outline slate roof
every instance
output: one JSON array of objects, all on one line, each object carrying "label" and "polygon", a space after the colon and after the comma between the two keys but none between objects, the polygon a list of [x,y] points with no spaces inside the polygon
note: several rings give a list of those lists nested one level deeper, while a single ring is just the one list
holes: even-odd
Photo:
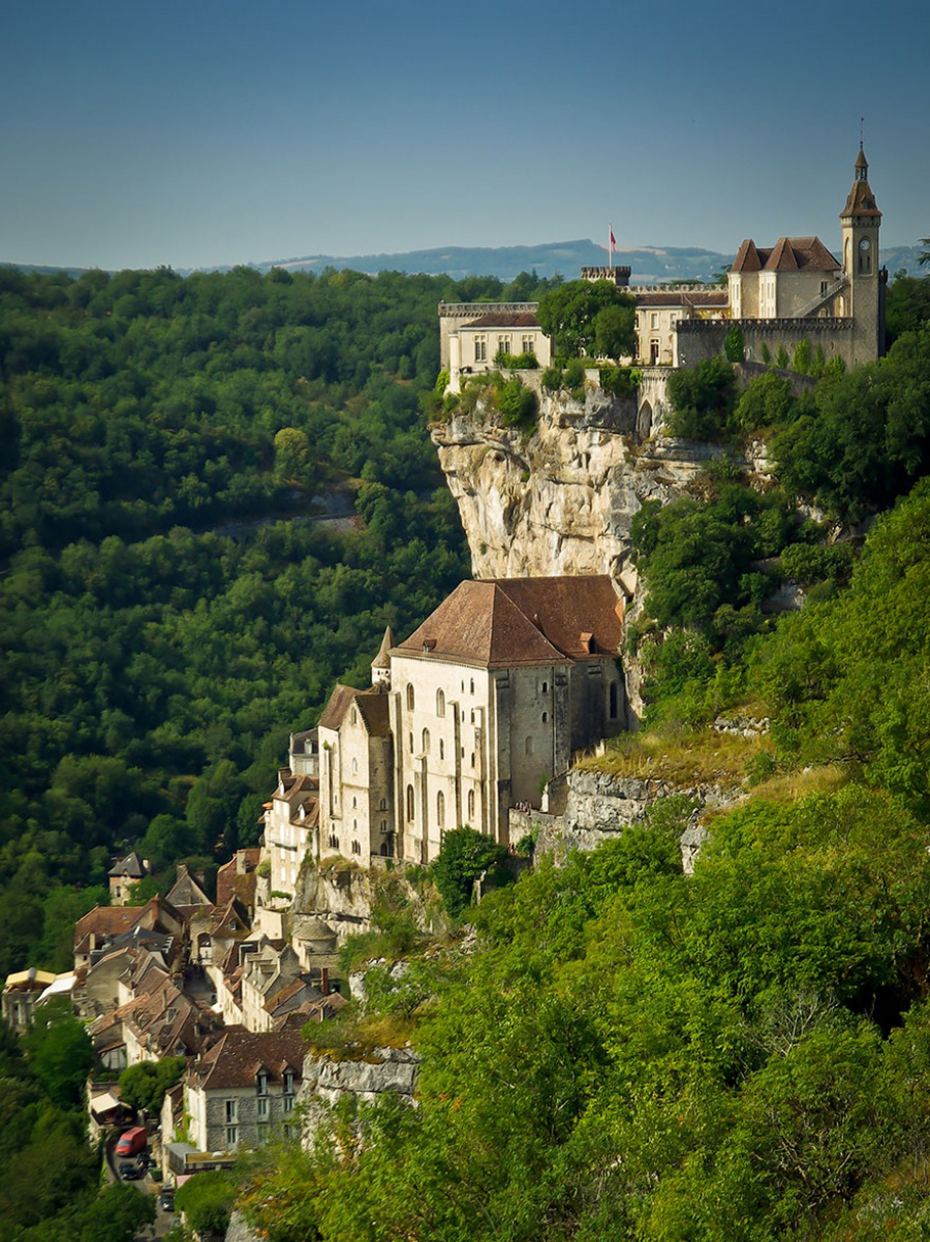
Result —
[{"label": "slate roof", "polygon": [[772,248],[756,247],[752,239],[744,240],[731,269],[733,273],[768,271],[836,271],[842,266],[816,236],[795,238],[781,237]]},{"label": "slate roof", "polygon": [[372,663],[372,669],[390,668],[389,652],[395,644],[395,640],[392,628],[389,624],[385,630],[378,653]]},{"label": "slate roof", "polygon": [[112,877],[121,877],[141,879],[148,873],[143,861],[136,851],[132,851],[125,857],[117,862],[107,874]]},{"label": "slate roof", "polygon": [[616,654],[623,635],[623,606],[608,576],[589,576],[505,579],[463,582],[406,641],[393,650],[392,655],[432,658],[488,668],[561,664],[577,659]]}]

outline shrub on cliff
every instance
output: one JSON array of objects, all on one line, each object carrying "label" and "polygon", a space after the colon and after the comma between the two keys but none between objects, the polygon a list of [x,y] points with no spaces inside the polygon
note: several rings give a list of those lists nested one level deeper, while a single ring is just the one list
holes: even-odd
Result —
[{"label": "shrub on cliff", "polygon": [[674,411],[666,421],[671,434],[682,438],[717,442],[726,441],[732,434],[731,422],[736,400],[736,376],[732,365],[721,356],[701,361],[695,368],[673,371],[668,378],[668,394]]}]

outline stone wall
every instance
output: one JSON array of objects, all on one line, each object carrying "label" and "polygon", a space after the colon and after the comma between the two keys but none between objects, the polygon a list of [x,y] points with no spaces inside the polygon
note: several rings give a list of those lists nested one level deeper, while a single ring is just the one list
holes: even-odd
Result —
[{"label": "stone wall", "polygon": [[723,354],[726,335],[737,323],[743,334],[745,356],[749,361],[758,362],[762,360],[762,345],[766,345],[773,360],[783,345],[790,358],[796,346],[805,339],[814,351],[821,344],[826,361],[840,356],[848,366],[855,365],[854,320],[813,316],[805,319],[788,318],[727,320],[721,321],[697,320],[680,321],[677,326],[678,342],[678,362],[681,367],[694,367],[700,362]]},{"label": "stone wall", "polygon": [[573,850],[591,851],[606,841],[619,837],[628,827],[645,824],[651,807],[663,799],[682,795],[693,802],[695,808],[681,839],[682,859],[686,872],[690,872],[697,853],[706,834],[700,822],[702,813],[708,809],[734,805],[741,796],[740,792],[706,784],[698,784],[684,788],[675,786],[666,781],[616,777],[600,772],[573,770],[568,774],[565,810],[561,816],[538,817],[539,831],[535,855],[549,854],[560,859]]}]

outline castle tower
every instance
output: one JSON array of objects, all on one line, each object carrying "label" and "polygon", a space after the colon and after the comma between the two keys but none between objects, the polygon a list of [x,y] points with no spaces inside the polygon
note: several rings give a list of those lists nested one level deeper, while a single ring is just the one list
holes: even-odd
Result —
[{"label": "castle tower", "polygon": [[884,350],[884,286],[888,273],[879,269],[879,235],[882,216],[868,182],[868,164],[861,145],[854,167],[854,181],[841,215],[843,267],[848,283],[846,297],[847,315],[853,318],[854,356],[856,362],[867,362],[880,356]]}]

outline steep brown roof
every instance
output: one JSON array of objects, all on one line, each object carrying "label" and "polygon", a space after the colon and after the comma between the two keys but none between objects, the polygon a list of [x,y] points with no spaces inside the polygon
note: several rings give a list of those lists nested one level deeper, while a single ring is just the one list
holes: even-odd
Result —
[{"label": "steep brown roof", "polygon": [[464,328],[490,329],[495,328],[536,328],[540,326],[536,315],[531,312],[491,312],[460,326]]},{"label": "steep brown roof", "polygon": [[360,692],[355,688],[338,683],[337,682],[319,720],[319,728],[338,729],[351,702]]},{"label": "steep brown roof", "polygon": [[528,578],[463,582],[393,654],[447,660],[489,668],[554,664],[595,654],[615,654],[622,637],[622,606],[607,576],[574,577]]},{"label": "steep brown roof", "polygon": [[607,575],[587,575],[576,577],[523,578],[500,580],[499,586],[527,617],[531,617],[551,643],[567,656],[576,659],[591,655],[616,654],[623,637],[623,603]]},{"label": "steep brown roof", "polygon": [[850,191],[845,206],[841,214],[841,218],[851,215],[857,215],[881,219],[882,214],[877,207],[876,200],[867,180],[860,180],[856,179]]},{"label": "steep brown roof", "polygon": [[836,271],[841,265],[816,236],[796,238],[781,237],[772,248],[755,247],[752,241],[744,241],[731,269],[732,272],[775,271]]},{"label": "steep brown roof", "polygon": [[100,942],[112,939],[131,930],[137,918],[143,914],[147,907],[124,906],[120,907],[102,907],[98,906],[77,921],[74,934],[74,953],[84,953],[89,951],[89,939],[92,934],[95,938],[98,947],[102,947]]},{"label": "steep brown roof", "polygon": [[388,711],[388,696],[384,693],[365,691],[356,696],[355,702],[370,736],[387,736],[390,730]]},{"label": "steep brown roof", "polygon": [[281,1081],[285,1069],[292,1069],[296,1083],[300,1080],[306,1048],[298,1030],[292,1029],[258,1033],[250,1032],[238,1027],[229,1027],[215,1045],[204,1054],[190,1072],[191,1084],[207,1090],[254,1086],[259,1070],[265,1070],[271,1082]]},{"label": "steep brown roof", "polygon": [[762,264],[758,251],[752,239],[745,239],[742,243],[731,269],[734,272],[757,272],[761,270]]},{"label": "steep brown roof", "polygon": [[[217,876],[217,906],[224,907],[228,904],[232,897],[236,896],[248,906],[254,906],[254,898],[256,883],[255,871],[261,859],[261,849],[255,848],[238,851],[231,861],[218,869]],[[239,871],[237,860],[240,855],[244,855],[245,871]]]},{"label": "steep brown roof", "polygon": [[360,690],[337,683],[319,722],[320,727],[337,729],[341,726],[350,705],[356,705],[368,732],[372,736],[385,736],[389,733],[388,696],[376,688]]}]

